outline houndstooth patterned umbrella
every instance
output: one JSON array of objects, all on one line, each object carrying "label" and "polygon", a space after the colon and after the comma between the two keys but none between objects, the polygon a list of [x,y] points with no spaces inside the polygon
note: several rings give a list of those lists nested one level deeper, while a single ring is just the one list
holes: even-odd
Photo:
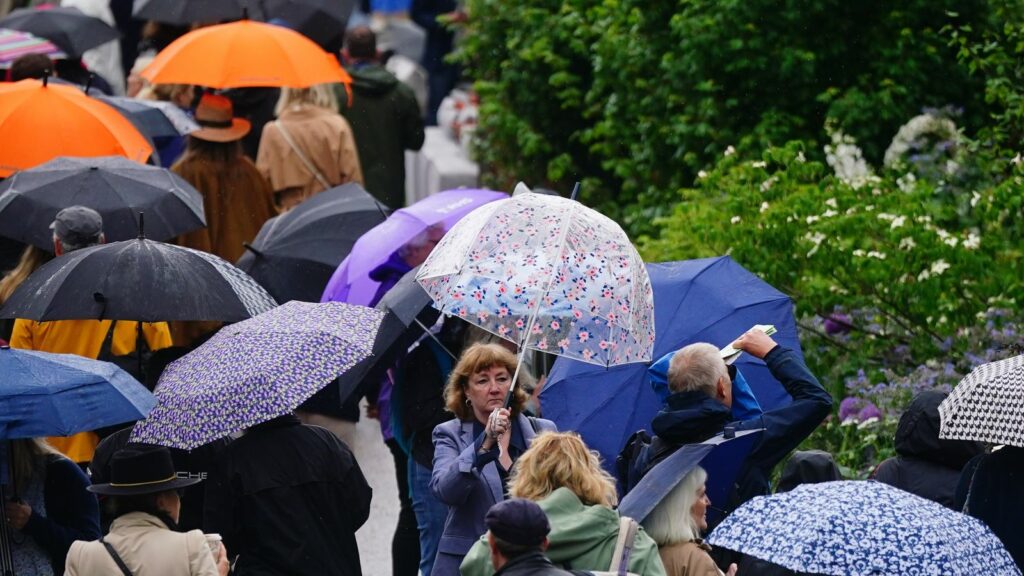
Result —
[{"label": "houndstooth patterned umbrella", "polygon": [[1024,447],[1024,355],[978,366],[966,376],[939,406],[940,422],[940,438],[978,441]]}]

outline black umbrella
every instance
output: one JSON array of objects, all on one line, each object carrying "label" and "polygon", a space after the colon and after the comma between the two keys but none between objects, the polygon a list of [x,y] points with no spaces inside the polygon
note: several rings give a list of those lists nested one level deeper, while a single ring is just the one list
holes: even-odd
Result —
[{"label": "black umbrella", "polygon": [[278,19],[287,22],[290,27],[302,33],[323,47],[332,48],[331,44],[337,44],[347,26],[348,21],[355,7],[354,0],[255,0],[264,18],[268,21]]},{"label": "black umbrella", "polygon": [[192,186],[167,169],[144,165],[119,156],[84,158],[60,157],[28,170],[18,172],[0,184],[0,234],[51,251],[53,247],[52,232],[49,228],[59,210],[74,205],[84,205],[101,213],[107,241],[127,240],[139,236],[136,214],[145,213],[148,221],[147,235],[156,240],[166,240],[205,226],[205,221],[202,196]]},{"label": "black umbrella", "polygon": [[229,263],[209,253],[141,238],[80,249],[57,258],[42,266],[20,285],[0,310],[0,318],[25,318],[38,321],[70,319],[98,319],[135,320],[145,322],[199,320],[234,322],[249,318],[275,307],[277,303],[253,279]]},{"label": "black umbrella", "polygon": [[[414,342],[425,336],[437,339],[429,329],[438,319],[440,312],[432,305],[433,301],[423,288],[414,279],[420,267],[416,267],[401,278],[384,296],[376,306],[377,309],[385,311],[386,315],[375,337],[372,356],[359,363],[337,379],[342,403],[364,380],[379,379],[385,370],[392,366],[398,355],[409,348]],[[442,348],[447,350],[439,340]]]},{"label": "black umbrella", "polygon": [[69,7],[54,7],[45,9],[31,8],[22,8],[14,10],[0,21],[0,28],[8,28],[30,33],[49,40],[67,54],[69,58],[77,59],[86,51],[121,37],[120,33],[100,19],[85,14],[77,8]]},{"label": "black umbrella", "polygon": [[133,17],[140,20],[152,20],[163,23],[178,25],[184,25],[196,22],[203,22],[207,23],[241,19],[245,12],[245,3],[241,0],[135,0],[133,8]]},{"label": "black umbrella", "polygon": [[111,106],[128,119],[138,128],[141,133],[153,140],[182,136],[198,129],[199,125],[189,118],[187,113],[177,108],[174,104],[167,102],[139,100],[134,98],[110,96],[97,96],[97,99]]},{"label": "black umbrella", "polygon": [[358,184],[350,183],[324,191],[309,198],[288,212],[267,221],[251,245],[246,245],[247,251],[238,261],[238,266],[258,281],[279,303],[294,300],[319,302],[324,289],[334,271],[351,250],[354,243],[366,232],[384,220],[386,208],[377,201]]}]

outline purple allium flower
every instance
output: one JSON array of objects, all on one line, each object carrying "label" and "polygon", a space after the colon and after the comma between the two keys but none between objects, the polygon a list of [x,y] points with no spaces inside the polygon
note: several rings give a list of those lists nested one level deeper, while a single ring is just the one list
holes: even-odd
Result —
[{"label": "purple allium flower", "polygon": [[845,334],[850,332],[851,320],[849,316],[843,313],[835,312],[824,318],[824,328],[827,335]]},{"label": "purple allium flower", "polygon": [[876,418],[881,419],[882,415],[880,410],[875,405],[869,401],[866,401],[863,408],[857,413],[856,419],[862,422],[871,418]]},{"label": "purple allium flower", "polygon": [[856,417],[861,407],[862,400],[855,397],[846,397],[841,401],[839,411],[839,417],[842,422],[852,417]]}]

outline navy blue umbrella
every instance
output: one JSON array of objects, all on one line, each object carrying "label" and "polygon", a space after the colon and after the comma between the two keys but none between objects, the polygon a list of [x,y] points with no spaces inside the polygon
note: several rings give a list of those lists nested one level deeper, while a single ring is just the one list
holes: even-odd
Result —
[{"label": "navy blue umbrella", "polygon": [[2,345],[0,354],[0,440],[53,436],[66,436],[81,432],[128,422],[144,418],[155,405],[155,398],[144,386],[114,364],[72,355],[12,349]]},{"label": "navy blue umbrella", "polygon": [[[723,347],[756,324],[773,324],[779,331],[772,337],[780,343],[801,353],[791,299],[726,256],[677,262],[648,264],[647,268],[654,292],[656,337],[653,357],[657,358],[691,343],[704,341]],[[553,420],[561,430],[576,430],[590,447],[601,453],[606,468],[611,470],[617,455],[630,434],[641,429],[650,430],[650,422],[662,405],[652,387],[646,364],[632,364],[606,368],[558,357],[540,396],[543,417]],[[735,363],[749,384],[761,408],[768,410],[788,404],[792,400],[778,381],[773,379],[764,362],[744,353]]]},{"label": "navy blue umbrella", "polygon": [[685,445],[652,468],[622,500],[618,509],[620,514],[642,522],[655,508],[683,479],[687,474],[699,465],[707,471],[706,493],[712,504],[707,513],[709,525],[714,526],[724,518],[721,507],[727,502],[740,470],[749,452],[760,438],[764,430],[747,430],[728,437],[720,434],[701,443]]}]

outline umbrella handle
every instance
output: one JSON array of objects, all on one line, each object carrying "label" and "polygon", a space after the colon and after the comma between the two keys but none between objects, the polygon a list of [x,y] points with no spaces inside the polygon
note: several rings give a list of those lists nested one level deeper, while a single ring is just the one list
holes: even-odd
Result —
[{"label": "umbrella handle", "polygon": [[570,197],[571,200],[576,200],[578,194],[580,190],[581,184],[578,180],[575,184]]}]

